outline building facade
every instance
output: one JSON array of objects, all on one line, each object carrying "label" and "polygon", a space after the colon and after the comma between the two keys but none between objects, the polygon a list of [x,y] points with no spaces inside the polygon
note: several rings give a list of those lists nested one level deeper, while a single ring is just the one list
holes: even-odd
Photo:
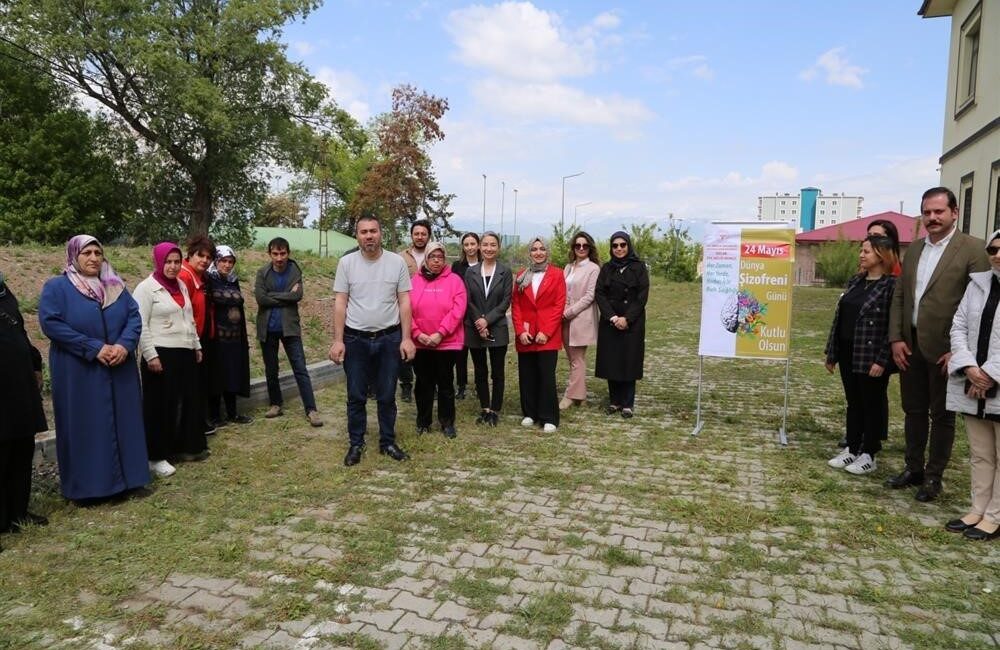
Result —
[{"label": "building facade", "polygon": [[786,221],[794,219],[800,232],[806,232],[819,228],[851,221],[862,217],[864,197],[858,196],[850,196],[838,193],[827,195],[822,194],[820,189],[811,187],[800,189],[798,194],[782,193],[758,197],[757,217],[759,221]]},{"label": "building facade", "polygon": [[993,0],[924,0],[918,12],[923,18],[951,17],[951,30],[941,163],[941,184],[955,191],[959,202],[959,225],[964,232],[986,239],[1000,225],[1000,90],[1000,3]]}]

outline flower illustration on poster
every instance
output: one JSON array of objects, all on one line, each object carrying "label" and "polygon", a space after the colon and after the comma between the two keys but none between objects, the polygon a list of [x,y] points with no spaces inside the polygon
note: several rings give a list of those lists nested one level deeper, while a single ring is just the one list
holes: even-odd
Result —
[{"label": "flower illustration on poster", "polygon": [[759,301],[750,290],[744,289],[729,297],[723,306],[720,316],[724,328],[731,333],[751,338],[759,336],[761,329],[766,324],[763,318],[767,312],[767,304]]}]

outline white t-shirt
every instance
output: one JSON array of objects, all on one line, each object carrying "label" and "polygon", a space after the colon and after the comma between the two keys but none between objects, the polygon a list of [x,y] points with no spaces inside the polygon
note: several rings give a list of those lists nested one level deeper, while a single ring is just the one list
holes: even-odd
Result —
[{"label": "white t-shirt", "polygon": [[368,260],[359,250],[344,256],[338,262],[334,283],[334,292],[347,294],[348,299],[345,325],[350,328],[365,331],[378,331],[400,323],[398,293],[411,291],[411,281],[406,264],[400,255],[383,249],[381,254],[376,260]]},{"label": "white t-shirt", "polygon": [[920,302],[928,284],[945,249],[952,239],[957,229],[957,223],[947,235],[936,244],[932,243],[929,237],[926,237],[916,271],[914,305],[912,316],[912,325],[916,328]]}]

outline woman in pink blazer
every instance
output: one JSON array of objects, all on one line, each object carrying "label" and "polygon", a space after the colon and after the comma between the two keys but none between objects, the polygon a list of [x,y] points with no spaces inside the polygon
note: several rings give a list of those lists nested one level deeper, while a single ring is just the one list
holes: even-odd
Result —
[{"label": "woman in pink blazer", "polygon": [[563,344],[570,367],[569,378],[564,396],[558,405],[562,411],[572,405],[579,405],[586,401],[586,351],[588,346],[596,343],[597,331],[597,307],[594,301],[596,284],[600,268],[599,258],[594,240],[587,232],[580,231],[573,237],[567,266],[563,269],[567,290],[567,298],[563,316]]},{"label": "woman in pink blazer", "polygon": [[562,317],[566,302],[566,285],[561,269],[550,264],[547,246],[540,237],[536,237],[529,243],[529,265],[515,276],[512,300],[512,319],[517,349],[520,398],[523,417],[522,426],[541,425],[546,433],[555,432],[559,421],[555,373],[558,351],[562,346]]},{"label": "woman in pink blazer", "polygon": [[417,413],[416,424],[418,434],[428,433],[431,424],[435,391],[438,399],[438,419],[444,435],[450,438],[456,438],[455,418],[454,368],[464,345],[464,319],[467,299],[464,280],[457,274],[453,273],[446,263],[445,247],[436,241],[426,246],[425,258],[412,280],[411,300],[412,316],[411,335],[417,351],[412,365],[416,378],[414,393]]}]

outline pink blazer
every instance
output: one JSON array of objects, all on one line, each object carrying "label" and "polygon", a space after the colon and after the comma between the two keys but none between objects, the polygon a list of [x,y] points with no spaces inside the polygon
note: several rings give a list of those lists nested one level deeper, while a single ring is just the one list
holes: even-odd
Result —
[{"label": "pink blazer", "polygon": [[564,276],[568,277],[572,268],[572,282],[567,282],[567,299],[564,311],[563,336],[565,345],[572,347],[581,347],[596,344],[598,316],[597,306],[594,300],[597,278],[601,267],[586,258],[573,269],[571,264],[564,267]]},{"label": "pink blazer", "polygon": [[[467,299],[464,280],[445,266],[440,275],[430,282],[419,272],[413,276],[410,295],[412,311],[411,336],[417,348],[424,348],[438,350],[461,350],[464,344],[464,321]],[[438,347],[430,348],[419,343],[418,336],[422,333],[430,335],[438,332],[444,337]]]}]

